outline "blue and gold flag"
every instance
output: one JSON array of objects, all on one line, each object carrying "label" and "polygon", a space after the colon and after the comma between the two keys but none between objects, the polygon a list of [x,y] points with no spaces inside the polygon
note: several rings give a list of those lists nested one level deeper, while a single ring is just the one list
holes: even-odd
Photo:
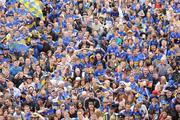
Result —
[{"label": "blue and gold flag", "polygon": [[19,2],[25,6],[25,7],[33,16],[41,18],[43,21],[44,19],[42,11],[40,4],[40,1],[38,0],[19,0]]}]

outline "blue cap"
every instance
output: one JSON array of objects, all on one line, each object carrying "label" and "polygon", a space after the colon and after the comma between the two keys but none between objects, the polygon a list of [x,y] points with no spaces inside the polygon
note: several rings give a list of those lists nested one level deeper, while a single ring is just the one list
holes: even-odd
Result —
[{"label": "blue cap", "polygon": [[84,66],[85,68],[89,68],[92,67],[92,64],[85,64]]},{"label": "blue cap", "polygon": [[84,59],[86,57],[84,55],[80,53],[79,55],[78,53],[77,57],[80,59]]},{"label": "blue cap", "polygon": [[162,100],[161,99],[160,104],[166,104],[168,103],[164,100]]},{"label": "blue cap", "polygon": [[145,99],[146,98],[142,95],[139,97],[138,98],[136,101],[138,103],[142,103]]},{"label": "blue cap", "polygon": [[0,55],[3,55],[3,51],[1,49],[0,51]]},{"label": "blue cap", "polygon": [[169,56],[173,55],[173,52],[169,50],[168,52],[167,50],[167,56]]},{"label": "blue cap", "polygon": [[66,99],[72,98],[67,94],[63,97]]},{"label": "blue cap", "polygon": [[38,100],[45,100],[45,98],[41,95],[39,95],[38,98]]},{"label": "blue cap", "polygon": [[123,36],[127,35],[126,34],[126,33],[122,31],[121,31],[117,33],[120,35]]},{"label": "blue cap", "polygon": [[44,35],[41,35],[41,39],[43,40],[47,40],[47,39],[46,35],[42,34]]},{"label": "blue cap", "polygon": [[54,56],[58,59],[62,58],[62,55],[61,54],[57,54]]},{"label": "blue cap", "polygon": [[4,46],[3,50],[4,49],[5,50],[9,50],[9,47],[8,46]]},{"label": "blue cap", "polygon": [[157,46],[158,46],[158,42],[155,40],[154,40],[150,42],[150,46],[154,45]]},{"label": "blue cap", "polygon": [[104,75],[104,71],[96,70],[94,74],[96,77]]},{"label": "blue cap", "polygon": [[153,98],[158,99],[160,97],[152,95],[150,98],[151,101]]},{"label": "blue cap", "polygon": [[101,61],[100,63],[99,60],[96,65],[96,66],[101,65],[103,65]]}]

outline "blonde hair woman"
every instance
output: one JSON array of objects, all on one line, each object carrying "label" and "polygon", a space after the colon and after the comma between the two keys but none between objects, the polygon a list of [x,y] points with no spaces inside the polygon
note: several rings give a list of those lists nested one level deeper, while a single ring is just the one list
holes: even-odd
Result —
[{"label": "blonde hair woman", "polygon": [[103,115],[101,111],[97,109],[96,108],[95,113],[97,117],[97,120],[103,120]]}]

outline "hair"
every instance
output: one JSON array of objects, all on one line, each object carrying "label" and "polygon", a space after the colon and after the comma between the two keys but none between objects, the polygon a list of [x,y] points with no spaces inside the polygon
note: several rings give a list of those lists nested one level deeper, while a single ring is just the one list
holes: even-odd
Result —
[{"label": "hair", "polygon": [[97,109],[96,108],[95,113],[97,117],[98,118],[103,117],[103,113],[99,110]]},{"label": "hair", "polygon": [[25,104],[24,103],[23,108],[28,107],[29,108],[31,107],[27,104]]},{"label": "hair", "polygon": [[118,94],[117,96],[117,100],[120,101],[122,101],[125,97],[125,95],[123,94]]},{"label": "hair", "polygon": [[54,120],[55,115],[54,117],[54,115],[51,115],[49,116],[48,117],[49,120]]},{"label": "hair", "polygon": [[7,118],[8,116],[8,120],[15,120],[15,118],[10,114],[8,114]]},{"label": "hair", "polygon": [[116,119],[115,115],[111,115],[110,118],[110,120],[116,120]]},{"label": "hair", "polygon": [[21,106],[17,106],[14,108],[21,110]]},{"label": "hair", "polygon": [[78,112],[82,112],[80,113],[84,114],[84,110],[82,109],[78,109],[77,113]]}]

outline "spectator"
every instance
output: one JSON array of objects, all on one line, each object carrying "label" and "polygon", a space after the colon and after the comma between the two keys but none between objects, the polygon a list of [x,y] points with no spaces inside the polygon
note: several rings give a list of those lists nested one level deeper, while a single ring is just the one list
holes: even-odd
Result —
[{"label": "spectator", "polygon": [[0,119],[21,119],[28,120],[32,119],[51,120],[68,120],[72,119],[77,120],[137,120],[139,119],[144,120],[148,119],[159,120],[175,120],[179,119],[180,92],[179,81],[179,41],[180,37],[179,24],[179,1],[175,0],[53,0],[38,0],[40,1],[30,0],[40,5],[35,9],[39,9],[38,13],[42,11],[43,17],[37,17],[36,12],[31,12],[35,8],[28,9],[27,5],[17,0],[1,0],[0,3]]}]

